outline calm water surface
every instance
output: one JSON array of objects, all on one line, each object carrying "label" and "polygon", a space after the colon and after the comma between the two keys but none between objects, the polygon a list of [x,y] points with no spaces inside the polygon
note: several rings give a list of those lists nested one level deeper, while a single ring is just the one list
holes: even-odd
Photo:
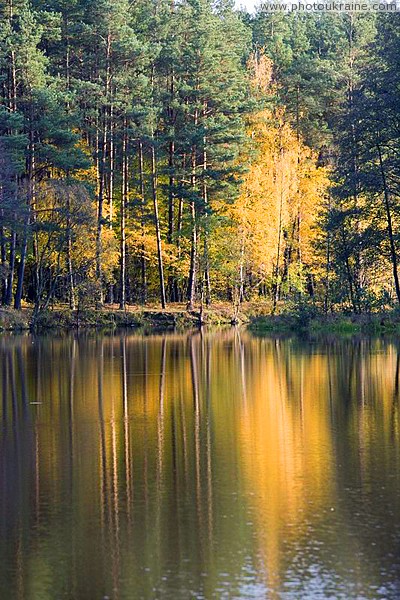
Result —
[{"label": "calm water surface", "polygon": [[331,340],[320,342],[259,338],[234,330],[218,333],[145,337],[139,336],[0,337],[0,598],[10,600],[81,600],[257,598],[285,599],[400,598],[400,453],[399,342],[388,340]]}]

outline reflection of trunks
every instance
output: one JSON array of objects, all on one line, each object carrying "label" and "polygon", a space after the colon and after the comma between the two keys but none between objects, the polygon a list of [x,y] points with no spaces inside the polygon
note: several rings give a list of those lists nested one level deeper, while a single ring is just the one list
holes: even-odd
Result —
[{"label": "reflection of trunks", "polygon": [[0,339],[0,387],[2,391],[0,449],[0,598],[89,598],[290,597],[373,597],[377,585],[386,598],[395,598],[400,561],[396,550],[400,533],[395,511],[400,491],[400,479],[393,468],[399,459],[399,355],[395,341],[380,339],[254,337],[236,327],[225,331],[147,336],[135,335],[6,336]]}]

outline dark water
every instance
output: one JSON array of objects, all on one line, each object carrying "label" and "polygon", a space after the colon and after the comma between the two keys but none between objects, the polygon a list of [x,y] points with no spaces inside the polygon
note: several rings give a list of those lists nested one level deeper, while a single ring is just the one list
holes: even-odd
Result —
[{"label": "dark water", "polygon": [[333,340],[317,343],[292,340],[258,339],[233,330],[224,333],[144,337],[132,335],[34,338],[29,336],[0,338],[0,391],[2,395],[0,441],[0,598],[8,600],[59,600],[233,598],[311,599],[316,598],[400,598],[400,453],[399,342],[387,340]]}]

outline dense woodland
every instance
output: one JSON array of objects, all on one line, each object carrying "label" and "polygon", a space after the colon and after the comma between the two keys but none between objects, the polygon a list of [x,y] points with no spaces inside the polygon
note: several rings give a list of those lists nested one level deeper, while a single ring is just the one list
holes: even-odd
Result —
[{"label": "dense woodland", "polygon": [[0,180],[1,304],[19,309],[28,302],[37,314],[53,304],[68,303],[73,310],[86,305],[118,304],[123,309],[130,304],[185,302],[190,307],[225,300],[237,305],[244,301],[265,302],[273,311],[297,302],[309,302],[326,311],[347,310],[359,313],[400,303],[398,264],[400,247],[400,14],[376,13],[247,13],[235,10],[230,0],[0,0]]}]

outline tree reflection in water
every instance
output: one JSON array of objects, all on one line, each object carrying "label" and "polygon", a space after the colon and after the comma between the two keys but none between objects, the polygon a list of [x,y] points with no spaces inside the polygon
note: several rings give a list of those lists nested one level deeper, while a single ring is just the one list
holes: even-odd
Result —
[{"label": "tree reflection in water", "polygon": [[143,336],[127,334],[54,337],[5,336],[0,339],[1,370],[0,505],[0,597],[30,600],[41,598],[185,598],[284,597],[395,598],[399,595],[400,486],[399,349],[396,341],[380,339],[328,339],[317,341],[254,337],[237,329],[218,332],[195,332],[188,335]]}]

